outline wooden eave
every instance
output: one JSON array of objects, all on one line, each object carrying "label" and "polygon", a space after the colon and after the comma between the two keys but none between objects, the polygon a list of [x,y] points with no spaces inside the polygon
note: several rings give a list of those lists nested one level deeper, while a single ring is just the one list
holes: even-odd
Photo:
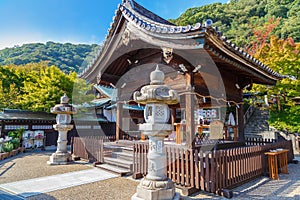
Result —
[{"label": "wooden eave", "polygon": [[[228,71],[242,77],[252,83],[266,84],[273,85],[278,80],[285,77],[273,71],[265,65],[230,42],[215,27],[207,26],[198,23],[194,25],[181,26],[177,26],[163,19],[144,8],[132,0],[125,0],[118,8],[104,45],[101,51],[91,65],[80,74],[80,77],[85,79],[90,82],[94,82],[98,76],[107,81],[114,83],[131,67],[137,66],[135,65],[130,65],[128,59],[134,58],[147,59],[145,57],[156,56],[162,52],[161,47],[166,44],[170,44],[175,45],[174,53],[184,50],[187,56],[190,52],[198,52],[200,53],[206,51],[211,57],[220,70]],[[123,54],[117,54],[123,50],[121,49],[129,47],[120,47],[120,42],[124,33],[125,29],[131,29],[131,32],[141,34],[135,40],[129,43],[140,42],[147,45],[149,49],[139,49]],[[191,71],[197,66],[192,66],[188,69]],[[129,61],[134,63],[134,60]]]}]

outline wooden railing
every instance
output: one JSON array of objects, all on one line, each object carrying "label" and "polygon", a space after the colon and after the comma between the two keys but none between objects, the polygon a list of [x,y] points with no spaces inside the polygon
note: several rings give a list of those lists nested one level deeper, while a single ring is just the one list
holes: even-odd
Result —
[{"label": "wooden railing", "polygon": [[133,153],[134,151],[133,160],[133,177],[138,177],[145,176],[147,173],[148,165],[148,161],[147,156],[149,148],[149,143],[147,142],[136,142],[135,141]]},{"label": "wooden railing", "polygon": [[76,157],[82,158],[83,159],[88,160],[88,154],[85,148],[85,143],[83,139],[82,141],[80,137],[72,137],[71,142],[71,154]]},{"label": "wooden railing", "polygon": [[277,140],[275,139],[266,138],[250,137],[246,137],[245,140],[246,145],[263,145],[277,142]]},{"label": "wooden railing", "polygon": [[[219,193],[222,189],[234,187],[244,182],[267,173],[267,161],[264,153],[272,149],[283,148],[287,148],[290,150],[288,155],[290,162],[293,158],[293,153],[291,143],[290,141],[267,144],[262,146],[251,146],[204,152],[196,149],[188,149],[181,146],[165,146],[166,158],[166,166],[165,171],[168,177],[177,185],[183,187],[190,187],[213,193]],[[140,177],[136,174],[141,174],[145,176],[147,173],[147,161],[148,143],[139,143],[141,142],[135,144],[134,151],[134,163],[133,171],[134,177]]]},{"label": "wooden railing", "polygon": [[105,154],[104,147],[104,142],[113,140],[114,139],[110,137],[94,136],[90,136],[88,137],[73,137],[71,141],[72,141],[71,148],[72,149],[71,153],[74,157],[78,157],[83,159],[88,160],[91,162],[97,162],[101,163],[103,162],[104,154]]}]

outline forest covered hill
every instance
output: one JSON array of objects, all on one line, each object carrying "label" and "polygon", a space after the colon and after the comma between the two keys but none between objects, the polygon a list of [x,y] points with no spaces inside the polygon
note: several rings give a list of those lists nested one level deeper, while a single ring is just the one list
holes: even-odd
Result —
[{"label": "forest covered hill", "polygon": [[53,42],[48,42],[45,44],[41,43],[37,43],[25,44],[21,46],[16,46],[12,48],[6,48],[0,51],[0,65],[3,66],[11,64],[18,65],[24,65],[30,63],[38,63],[43,61],[47,61],[49,66],[53,65],[59,67],[62,71],[66,72],[70,72],[72,71],[77,72],[86,66],[93,58],[100,46],[95,44],[90,45],[86,44],[57,43]]},{"label": "forest covered hill", "polygon": [[300,0],[232,0],[226,4],[216,3],[199,7],[190,8],[177,19],[171,19],[170,21],[178,25],[183,25],[194,24],[198,22],[203,23],[208,19],[212,19],[214,23],[212,25],[218,27],[220,31],[222,31],[227,38],[231,40],[239,46],[244,47],[253,40],[253,30],[261,27],[271,19],[278,19],[279,23],[274,30],[274,34],[281,38],[286,38],[291,37],[296,42],[300,42]]}]

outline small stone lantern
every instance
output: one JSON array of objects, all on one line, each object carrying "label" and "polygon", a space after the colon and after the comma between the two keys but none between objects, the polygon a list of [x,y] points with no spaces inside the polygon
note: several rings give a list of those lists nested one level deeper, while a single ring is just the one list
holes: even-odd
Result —
[{"label": "small stone lantern", "polygon": [[166,175],[164,171],[165,167],[165,162],[164,139],[167,136],[172,132],[172,125],[168,123],[170,116],[170,111],[168,105],[179,103],[179,98],[177,92],[173,90],[168,86],[164,84],[164,73],[160,71],[158,65],[156,70],[150,73],[150,85],[142,87],[140,93],[139,91],[135,92],[133,97],[136,102],[141,104],[145,104],[144,117],[146,123],[140,124],[139,126],[139,130],[149,137],[148,169],[148,173],[146,176],[137,187],[137,193],[132,196],[132,200],[162,200],[179,199],[180,195],[175,192],[175,187],[173,183]]},{"label": "small stone lantern", "polygon": [[56,119],[56,123],[58,124],[53,125],[54,129],[58,131],[57,149],[55,153],[54,153],[50,156],[50,160],[47,163],[51,165],[55,165],[66,164],[70,161],[71,161],[71,156],[67,151],[67,132],[73,128],[73,125],[69,123],[71,123],[71,115],[76,113],[76,111],[74,107],[69,104],[68,105],[69,99],[65,93],[61,98],[61,102],[50,109],[51,114],[52,113],[57,114]]}]

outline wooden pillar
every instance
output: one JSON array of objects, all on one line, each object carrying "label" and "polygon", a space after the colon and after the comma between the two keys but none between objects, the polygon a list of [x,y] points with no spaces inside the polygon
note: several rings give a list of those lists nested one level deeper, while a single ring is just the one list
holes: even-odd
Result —
[{"label": "wooden pillar", "polygon": [[173,126],[173,131],[174,129],[174,125],[176,118],[176,108],[172,108],[171,111],[171,123]]},{"label": "wooden pillar", "polygon": [[228,140],[228,134],[229,136],[228,131],[228,126],[224,126],[224,130],[225,134],[224,133],[225,139],[226,140]]},{"label": "wooden pillar", "polygon": [[[238,140],[241,141],[245,141],[244,128],[245,128],[244,123],[244,106],[243,104],[239,104],[239,108],[236,109],[237,116],[238,130]],[[242,90],[239,90],[240,96],[240,100],[243,101],[243,94]]]},{"label": "wooden pillar", "polygon": [[186,117],[186,143],[188,148],[192,148],[193,144],[192,145],[195,131],[195,127],[194,110],[195,104],[194,100],[193,87],[193,75],[192,73],[190,74],[186,74],[187,88],[187,93],[185,96],[186,105],[185,103]]},{"label": "wooden pillar", "polygon": [[181,144],[181,134],[180,129],[181,125],[182,124],[178,123],[176,125],[176,137],[175,141],[176,139],[176,144]]},{"label": "wooden pillar", "polygon": [[179,128],[177,128],[177,124],[175,123],[176,119],[176,108],[172,108],[171,111],[171,123],[173,128],[172,131],[173,134],[174,128],[175,126],[176,135],[175,140],[178,145],[178,135],[180,132],[179,133]]},{"label": "wooden pillar", "polygon": [[123,108],[123,103],[121,102],[117,102],[116,120],[116,141],[121,140],[119,139],[123,139],[122,128]]}]

